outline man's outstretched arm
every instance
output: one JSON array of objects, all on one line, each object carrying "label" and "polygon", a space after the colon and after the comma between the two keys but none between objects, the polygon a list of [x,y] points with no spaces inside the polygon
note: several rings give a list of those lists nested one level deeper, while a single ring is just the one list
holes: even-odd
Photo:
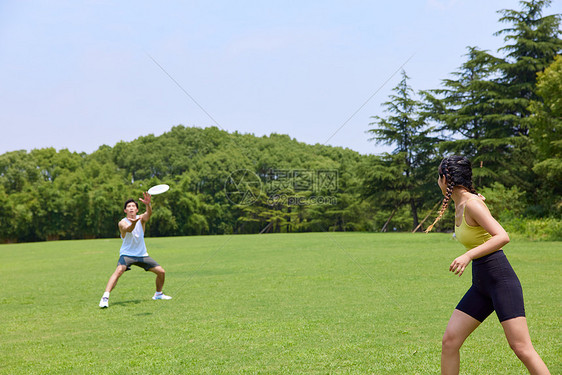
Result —
[{"label": "man's outstretched arm", "polygon": [[151,195],[146,192],[143,192],[143,198],[138,199],[143,203],[144,203],[146,207],[146,211],[145,213],[141,215],[142,222],[145,223],[149,220],[152,214],[151,197]]}]

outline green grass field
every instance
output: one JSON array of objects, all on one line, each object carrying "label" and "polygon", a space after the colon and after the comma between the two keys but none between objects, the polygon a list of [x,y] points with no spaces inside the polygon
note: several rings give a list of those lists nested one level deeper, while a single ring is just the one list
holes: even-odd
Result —
[{"label": "green grass field", "polygon": [[[98,303],[108,278],[115,268],[121,241],[117,239],[2,245],[0,251],[2,293],[0,297],[0,374],[145,374],[438,374],[439,370],[441,337],[453,308],[470,285],[470,269],[460,278],[448,272],[449,263],[462,252],[462,247],[447,234],[428,234],[309,233],[303,234],[212,236],[173,238],[147,238],[149,253],[167,270],[165,292],[175,297],[170,301],[153,301],[154,275],[135,267],[124,275],[111,295],[109,309],[98,309]],[[554,374],[562,374],[561,329],[562,242],[513,241],[504,249],[523,285],[528,320],[534,345]],[[468,339],[461,353],[461,374],[527,374],[526,370],[509,348],[494,313]]]}]

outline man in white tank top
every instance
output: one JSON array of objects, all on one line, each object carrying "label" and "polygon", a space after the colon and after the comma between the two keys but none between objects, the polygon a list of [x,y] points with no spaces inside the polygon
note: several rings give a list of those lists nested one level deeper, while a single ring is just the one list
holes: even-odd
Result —
[{"label": "man in white tank top", "polygon": [[105,291],[99,304],[100,307],[104,308],[108,307],[108,301],[110,293],[117,283],[118,280],[125,271],[130,270],[130,265],[135,265],[141,267],[146,271],[150,271],[156,274],[156,291],[152,299],[156,300],[161,299],[167,300],[173,298],[162,293],[165,277],[165,270],[153,259],[148,255],[144,239],[145,225],[152,215],[151,196],[146,191],[140,201],[146,205],[146,211],[143,215],[138,215],[138,204],[135,200],[131,199],[125,202],[124,209],[126,216],[119,223],[120,234],[123,241],[120,251],[120,255],[116,269],[108,281]]}]

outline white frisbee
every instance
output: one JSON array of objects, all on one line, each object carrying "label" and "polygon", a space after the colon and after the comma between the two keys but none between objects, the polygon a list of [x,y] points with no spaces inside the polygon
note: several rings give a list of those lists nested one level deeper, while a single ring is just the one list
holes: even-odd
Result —
[{"label": "white frisbee", "polygon": [[156,185],[152,187],[148,190],[148,194],[152,195],[156,195],[161,194],[169,190],[169,185],[165,184],[159,184],[161,185]]}]

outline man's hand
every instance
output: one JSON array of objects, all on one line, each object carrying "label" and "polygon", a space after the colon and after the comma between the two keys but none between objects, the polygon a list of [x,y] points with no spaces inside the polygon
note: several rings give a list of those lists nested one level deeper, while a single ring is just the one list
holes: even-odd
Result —
[{"label": "man's hand", "polygon": [[134,229],[134,226],[138,221],[139,220],[141,219],[141,216],[139,216],[133,219],[128,219],[132,224]]},{"label": "man's hand", "polygon": [[[119,228],[122,236],[124,236],[126,232],[130,232],[129,233],[133,231],[135,227],[137,222],[141,219],[141,215],[136,218],[132,219],[128,219],[126,220],[124,219],[119,222]],[[131,224],[130,224],[126,221],[129,220]]]},{"label": "man's hand", "polygon": [[152,214],[151,197],[151,195],[147,192],[143,192],[143,198],[139,198],[140,201],[146,205],[146,211],[145,213],[141,215],[142,221],[144,223],[146,223],[150,218]]},{"label": "man's hand", "polygon": [[151,195],[146,192],[143,192],[143,198],[139,198],[139,200],[147,206],[150,206],[151,204]]}]

